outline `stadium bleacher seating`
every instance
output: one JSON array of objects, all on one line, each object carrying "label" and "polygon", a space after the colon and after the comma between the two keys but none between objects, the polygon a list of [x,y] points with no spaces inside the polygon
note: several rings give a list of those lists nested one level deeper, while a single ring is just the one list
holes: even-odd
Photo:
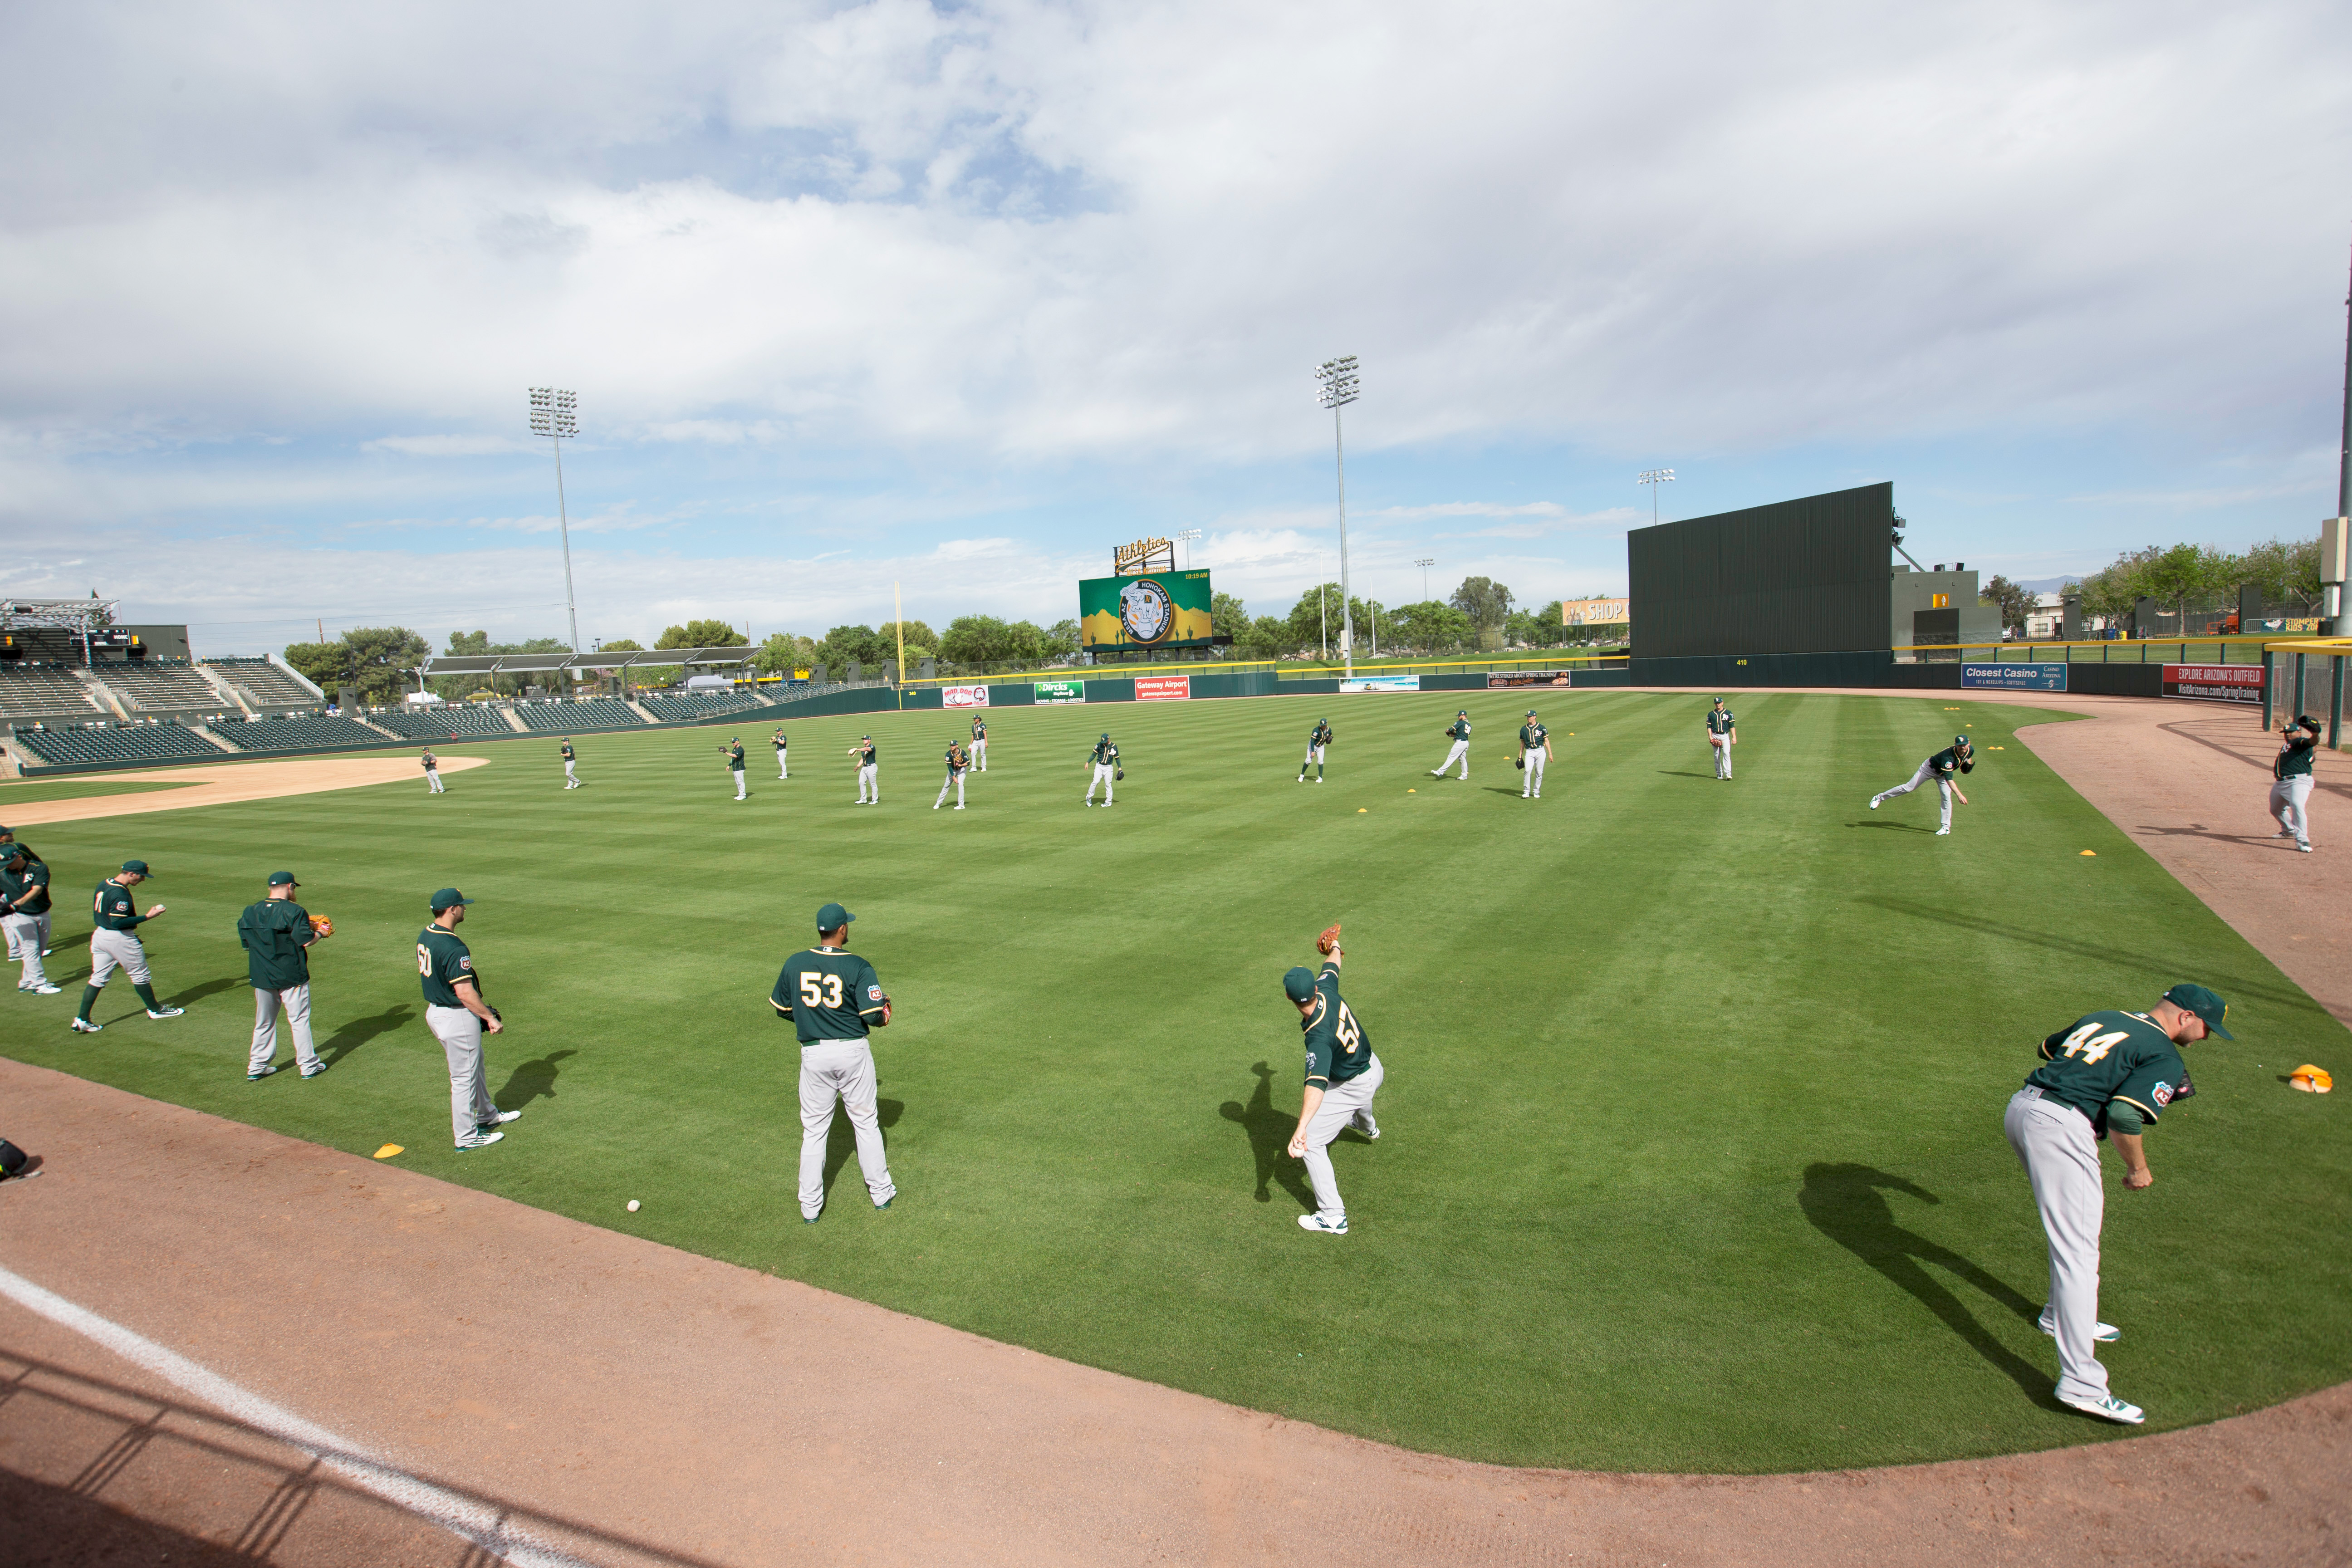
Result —
[{"label": "stadium bleacher seating", "polygon": [[100,662],[90,672],[132,708],[157,712],[216,711],[229,705],[194,668],[176,662]]},{"label": "stadium bleacher seating", "polygon": [[523,722],[532,731],[557,732],[642,724],[643,721],[623,701],[610,699],[557,703],[533,703],[517,710]]},{"label": "stadium bleacher seating", "polygon": [[316,707],[320,699],[268,659],[253,658],[215,658],[198,662],[242,691],[256,706],[275,707]]},{"label": "stadium bleacher seating", "polygon": [[163,757],[222,761],[225,753],[189,730],[176,724],[141,724],[137,725],[45,729],[18,728],[13,738],[16,746],[43,763],[52,764],[124,762]]},{"label": "stadium bleacher seating", "polygon": [[263,719],[248,721],[224,721],[212,726],[213,731],[242,752],[305,748],[373,745],[383,743],[385,736],[350,718],[302,715]]},{"label": "stadium bleacher seating", "polygon": [[660,719],[672,721],[697,721],[761,704],[761,699],[741,693],[700,693],[690,695],[642,696],[639,702]]},{"label": "stadium bleacher seating", "polygon": [[86,720],[101,712],[75,675],[58,665],[0,665],[0,718],[25,720],[55,718]]},{"label": "stadium bleacher seating", "polygon": [[499,710],[481,705],[456,705],[413,710],[388,710],[369,714],[370,721],[401,735],[425,741],[438,741],[468,734],[502,735],[512,733]]}]

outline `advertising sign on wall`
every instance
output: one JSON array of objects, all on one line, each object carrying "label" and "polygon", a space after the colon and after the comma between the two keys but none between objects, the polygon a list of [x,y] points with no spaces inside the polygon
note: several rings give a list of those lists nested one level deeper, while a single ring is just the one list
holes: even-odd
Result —
[{"label": "advertising sign on wall", "polygon": [[1341,680],[1339,687],[1340,692],[1417,692],[1420,689],[1420,677],[1416,675],[1369,677]]},{"label": "advertising sign on wall", "polygon": [[2162,667],[2162,693],[2168,697],[2258,704],[2263,700],[2263,668],[2259,665],[2194,665],[2167,664]]},{"label": "advertising sign on wall", "polygon": [[1962,664],[1961,683],[1963,689],[2067,691],[2067,665],[2063,662]]},{"label": "advertising sign on wall", "polygon": [[1625,598],[1561,601],[1563,626],[1582,626],[1630,624],[1630,600]]},{"label": "advertising sign on wall", "polygon": [[1139,700],[1190,700],[1189,675],[1138,676],[1134,678],[1135,698]]},{"label": "advertising sign on wall", "polygon": [[1139,647],[1171,647],[1206,645],[1213,636],[1211,574],[1205,570],[1105,577],[1079,581],[1081,644],[1085,649],[1108,651]]},{"label": "advertising sign on wall", "polygon": [[1086,700],[1084,681],[1041,681],[1034,683],[1034,702],[1040,705],[1084,703]]},{"label": "advertising sign on wall", "polygon": [[1488,689],[1498,689],[1521,687],[1568,687],[1571,685],[1570,672],[1563,670],[1542,670],[1535,671],[1490,672],[1486,679]]},{"label": "advertising sign on wall", "polygon": [[984,708],[990,706],[988,687],[984,685],[946,686],[941,689],[942,707],[950,709],[972,708]]}]

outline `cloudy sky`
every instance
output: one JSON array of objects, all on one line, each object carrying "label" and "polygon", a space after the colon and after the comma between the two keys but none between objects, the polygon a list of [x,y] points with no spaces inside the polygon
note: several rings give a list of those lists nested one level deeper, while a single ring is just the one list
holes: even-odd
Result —
[{"label": "cloudy sky", "polygon": [[1357,591],[1397,604],[1482,572],[1531,602],[1623,587],[1623,531],[1651,515],[1638,471],[1672,466],[1667,518],[1891,479],[1919,553],[2032,578],[2094,567],[2131,545],[2304,532],[2334,508],[2352,195],[2352,9],[2314,4],[873,4],[135,5],[0,8],[0,593],[119,595],[130,619],[191,622],[200,652],[251,651],[353,624],[563,635],[553,463],[525,432],[528,385],[577,388],[584,433],[564,454],[582,637],[637,637],[699,614],[765,632],[888,619],[895,582],[911,616],[1066,616],[1116,542],[1198,527],[1194,561],[1267,613],[1337,566],[1331,420],[1313,402],[1316,362],[1360,355],[1364,392],[1345,429]]}]

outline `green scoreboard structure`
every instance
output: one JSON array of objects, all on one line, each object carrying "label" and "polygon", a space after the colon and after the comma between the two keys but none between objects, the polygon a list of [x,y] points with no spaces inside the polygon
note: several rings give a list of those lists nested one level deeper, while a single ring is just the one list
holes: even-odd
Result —
[{"label": "green scoreboard structure", "polygon": [[1213,632],[1211,573],[1205,570],[1147,572],[1079,581],[1081,646],[1087,654],[1107,655],[1208,647],[1219,642]]}]

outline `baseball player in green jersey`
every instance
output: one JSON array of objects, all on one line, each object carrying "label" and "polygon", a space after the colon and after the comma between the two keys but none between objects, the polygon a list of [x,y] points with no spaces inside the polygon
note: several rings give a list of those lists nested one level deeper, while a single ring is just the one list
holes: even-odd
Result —
[{"label": "baseball player in green jersey", "polygon": [[727,767],[732,775],[737,793],[735,798],[740,802],[748,798],[745,779],[746,760],[744,748],[740,738],[730,738],[730,742],[720,749],[725,755]]},{"label": "baseball player in green jersey", "polygon": [[1726,706],[1723,699],[1717,698],[1706,717],[1707,739],[1714,759],[1715,777],[1727,781],[1733,776],[1730,749],[1736,742],[1736,717]]},{"label": "baseball player in green jersey", "polygon": [[26,847],[12,841],[0,845],[0,925],[5,925],[10,958],[21,963],[20,993],[58,995],[61,989],[47,979],[42,961],[51,937],[50,869]]},{"label": "baseball player in green jersey", "polygon": [[779,727],[771,737],[779,768],[779,781],[788,780],[787,740],[785,731]]},{"label": "baseball player in green jersey", "polygon": [[2269,810],[2281,827],[2275,837],[2294,838],[2300,852],[2311,853],[2308,802],[2314,784],[2314,752],[2320,732],[2317,720],[2300,714],[2281,725],[2282,747],[2273,761],[2274,782],[2270,793]]},{"label": "baseball player in green jersey", "polygon": [[89,1013],[114,970],[119,967],[128,973],[151,1020],[181,1016],[185,1009],[162,1005],[152,989],[142,941],[136,933],[139,925],[165,914],[166,907],[158,902],[141,914],[130,891],[152,874],[146,862],[133,859],[124,862],[119,874],[98,886],[93,901],[94,928],[90,941],[91,972],[71,1026],[76,1032],[97,1033],[104,1026],[91,1022]]},{"label": "baseball player in green jersey", "polygon": [[2040,1327],[2057,1340],[2061,1374],[2055,1396],[2072,1408],[2126,1425],[2144,1421],[2143,1410],[2113,1395],[2094,1345],[2120,1338],[2118,1330],[2098,1321],[2099,1260],[2105,1195],[2097,1141],[2112,1141],[2122,1157],[2126,1189],[2144,1190],[2156,1180],[2145,1158],[2143,1130],[2194,1090],[2179,1048],[2214,1035],[2228,1040],[2226,1003],[2205,986],[2177,984],[2147,1013],[2097,1011],[2047,1037],[2039,1048],[2044,1062],[2010,1100],[2003,1128],[2026,1171],[2049,1244],[2050,1296]]},{"label": "baseball player in green jersey", "polygon": [[1522,797],[1540,799],[1543,773],[1549,757],[1548,729],[1538,720],[1536,710],[1529,710],[1518,735],[1518,764],[1524,772]]},{"label": "baseball player in green jersey", "polygon": [[1472,726],[1465,710],[1457,711],[1454,721],[1445,731],[1453,744],[1444,761],[1437,770],[1432,770],[1431,777],[1443,777],[1458,759],[1461,765],[1460,779],[1467,781],[1469,741]]},{"label": "baseball player in green jersey", "polygon": [[1310,765],[1315,767],[1317,773],[1316,784],[1324,782],[1324,763],[1327,749],[1334,735],[1327,720],[1318,720],[1311,733],[1298,776],[1297,782],[1302,784],[1306,783],[1306,770]]},{"label": "baseball player in green jersey", "polygon": [[1301,1228],[1324,1234],[1346,1235],[1349,1226],[1327,1147],[1350,1125],[1373,1141],[1381,1135],[1372,1113],[1373,1100],[1384,1079],[1384,1068],[1372,1050],[1370,1038],[1339,995],[1339,976],[1344,956],[1334,931],[1320,974],[1299,965],[1284,975],[1285,994],[1298,1010],[1307,1049],[1301,1116],[1286,1152],[1305,1163],[1318,1205],[1314,1214],[1299,1215]]},{"label": "baseball player in green jersey", "polygon": [[971,721],[971,740],[970,753],[973,771],[986,773],[987,726],[985,718],[976,715]]},{"label": "baseball player in green jersey", "polygon": [[299,885],[289,871],[278,871],[268,876],[266,898],[244,910],[236,924],[239,942],[248,955],[249,981],[256,997],[256,1019],[248,1061],[247,1080],[258,1080],[273,1074],[278,1017],[282,1010],[289,1025],[300,1075],[306,1079],[322,1073],[328,1067],[314,1047],[311,1026],[308,948],[331,932],[316,930],[308,912],[296,900]]},{"label": "baseball player in green jersey", "polygon": [[519,1119],[521,1110],[499,1111],[487,1090],[483,1035],[502,1033],[502,1018],[482,997],[480,978],[467,944],[455,934],[471,901],[452,887],[436,891],[429,901],[432,921],[419,934],[416,949],[427,1026],[443,1047],[449,1073],[453,1132],[456,1148],[461,1152],[488,1147],[503,1139],[502,1125]]},{"label": "baseball player in green jersey", "polygon": [[944,754],[946,774],[934,810],[940,809],[944,804],[950,788],[955,793],[957,801],[954,810],[965,809],[963,787],[965,773],[969,766],[969,758],[959,742],[950,742]]},{"label": "baseball player in green jersey", "polygon": [[564,770],[566,789],[581,787],[576,776],[576,752],[568,735],[562,739],[561,752]]},{"label": "baseball player in green jersey", "polygon": [[817,912],[819,945],[793,954],[783,965],[770,998],[779,1022],[793,1021],[800,1042],[799,1093],[803,1131],[797,1195],[804,1223],[816,1224],[824,1205],[824,1163],[836,1101],[846,1110],[854,1131],[860,1169],[876,1209],[888,1209],[896,1194],[878,1120],[877,1074],[868,1040],[869,1030],[890,1023],[893,1009],[870,963],[845,951],[846,927],[856,917],[837,903],[828,903]]},{"label": "baseball player in green jersey", "polygon": [[848,754],[855,759],[859,795],[856,805],[879,804],[877,752],[871,735],[862,736],[859,743],[848,749]]},{"label": "baseball player in green jersey", "polygon": [[1957,735],[1952,745],[1924,762],[1909,781],[1872,796],[1868,807],[1874,812],[1885,800],[1909,794],[1931,779],[1937,785],[1941,799],[1941,816],[1937,836],[1949,836],[1952,818],[1952,803],[1956,795],[1961,805],[1969,804],[1966,795],[1958,788],[1956,775],[1972,772],[1974,764],[1971,743],[1965,735]]},{"label": "baseball player in green jersey", "polygon": [[1093,805],[1092,795],[1097,785],[1103,788],[1106,799],[1103,803],[1107,807],[1113,804],[1115,782],[1121,771],[1118,764],[1119,751],[1108,733],[1103,732],[1090,753],[1093,773],[1084,803],[1087,806]]},{"label": "baseball player in green jersey", "polygon": [[446,793],[439,773],[437,758],[429,747],[422,751],[421,764],[428,783],[428,794]]}]

